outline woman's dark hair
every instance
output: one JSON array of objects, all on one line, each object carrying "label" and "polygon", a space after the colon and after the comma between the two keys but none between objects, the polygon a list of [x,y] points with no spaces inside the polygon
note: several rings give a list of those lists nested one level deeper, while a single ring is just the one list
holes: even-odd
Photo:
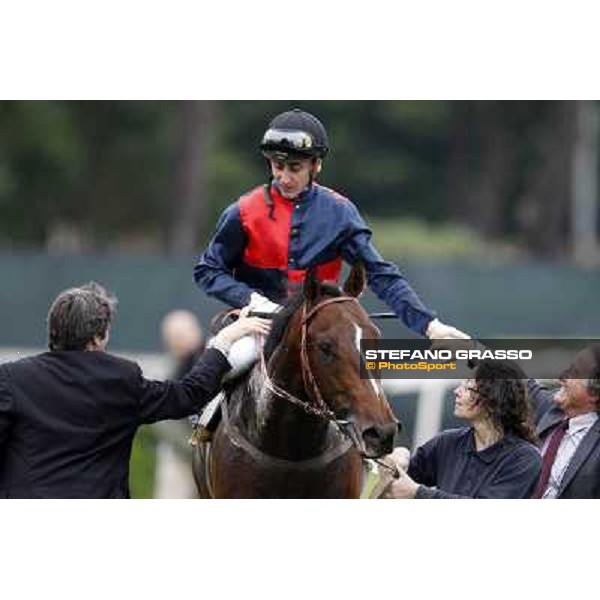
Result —
[{"label": "woman's dark hair", "polygon": [[474,372],[475,383],[483,408],[496,428],[503,431],[505,435],[511,434],[522,439],[535,443],[535,435],[526,384],[526,376],[520,368],[513,364],[492,360],[484,360],[479,363]]},{"label": "woman's dark hair", "polygon": [[48,343],[50,350],[84,350],[87,344],[97,337],[104,338],[115,313],[117,301],[115,297],[110,295],[102,286],[93,281],[83,286],[69,289],[60,293],[51,305],[47,318],[48,334]]}]

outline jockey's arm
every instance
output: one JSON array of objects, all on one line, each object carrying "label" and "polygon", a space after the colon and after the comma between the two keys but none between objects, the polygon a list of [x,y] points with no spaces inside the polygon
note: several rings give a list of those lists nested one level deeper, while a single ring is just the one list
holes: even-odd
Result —
[{"label": "jockey's arm", "polygon": [[396,265],[384,259],[377,250],[371,240],[372,233],[363,220],[354,206],[350,203],[348,207],[349,231],[341,249],[344,260],[350,264],[359,260],[363,262],[367,273],[368,285],[378,298],[387,304],[398,316],[407,327],[416,333],[424,335],[429,324],[435,317],[434,313],[425,306]]},{"label": "jockey's arm", "polygon": [[385,260],[378,251],[371,240],[372,234],[353,204],[349,204],[349,232],[342,246],[342,255],[345,261],[351,264],[358,260],[362,261],[366,269],[369,287],[379,299],[386,303],[398,316],[406,326],[417,334],[434,339],[464,339],[470,337],[458,330],[439,321],[436,317],[435,312],[427,308],[408,281],[395,264]]},{"label": "jockey's arm", "polygon": [[238,203],[234,203],[225,210],[219,219],[214,233],[206,249],[194,267],[194,277],[196,284],[208,294],[235,308],[245,307],[250,301],[253,290],[244,283],[236,280],[234,276],[234,271],[241,263],[247,240],[241,223]]}]

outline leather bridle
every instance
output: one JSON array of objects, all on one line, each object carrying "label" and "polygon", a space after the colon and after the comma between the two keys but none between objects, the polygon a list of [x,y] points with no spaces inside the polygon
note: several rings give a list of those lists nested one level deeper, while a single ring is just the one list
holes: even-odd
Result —
[{"label": "leather bridle", "polygon": [[298,406],[307,413],[323,419],[336,425],[339,430],[346,438],[350,439],[361,455],[366,457],[367,453],[362,439],[353,421],[337,418],[335,414],[326,403],[324,399],[311,367],[307,352],[308,342],[308,329],[311,320],[317,312],[334,303],[351,302],[358,304],[358,300],[351,296],[343,296],[326,299],[309,309],[306,301],[303,305],[301,327],[301,369],[304,386],[308,396],[312,398],[313,402],[308,402],[291,394],[274,383],[268,374],[263,354],[261,358],[265,387],[278,396]]},{"label": "leather bridle", "polygon": [[337,419],[334,413],[326,404],[313,373],[308,356],[307,348],[308,328],[309,322],[319,310],[333,303],[346,302],[357,302],[356,298],[347,296],[329,298],[317,304],[309,310],[306,301],[303,305],[301,327],[301,347],[300,351],[302,376],[305,389],[308,395],[313,398],[313,402],[308,402],[291,394],[273,382],[267,371],[264,354],[261,354],[261,365],[266,387],[274,394],[289,401],[298,406],[307,413],[332,422],[342,429],[348,422],[344,420]]},{"label": "leather bridle", "polygon": [[309,414],[316,416],[334,424],[343,436],[350,440],[360,454],[366,458],[370,458],[386,469],[391,471],[396,478],[398,474],[397,469],[388,465],[380,460],[368,456],[364,443],[353,421],[337,418],[335,414],[326,403],[323,397],[313,373],[308,356],[307,345],[309,323],[316,313],[325,307],[335,303],[348,302],[359,304],[357,298],[350,296],[342,296],[325,299],[309,309],[306,300],[302,309],[301,334],[301,366],[303,382],[307,394],[313,398],[313,402],[308,402],[291,394],[273,382],[267,370],[264,354],[261,351],[261,369],[264,380],[264,386],[275,395],[296,405]]}]

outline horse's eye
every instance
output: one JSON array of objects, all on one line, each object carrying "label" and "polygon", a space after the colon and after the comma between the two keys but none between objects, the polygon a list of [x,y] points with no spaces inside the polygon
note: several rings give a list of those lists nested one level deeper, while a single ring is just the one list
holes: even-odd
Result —
[{"label": "horse's eye", "polygon": [[323,354],[328,355],[332,355],[333,353],[333,345],[331,342],[327,341],[321,341],[317,344],[319,349]]},{"label": "horse's eye", "polygon": [[340,420],[348,420],[351,414],[351,410],[345,407],[342,407],[336,411],[336,417]]}]

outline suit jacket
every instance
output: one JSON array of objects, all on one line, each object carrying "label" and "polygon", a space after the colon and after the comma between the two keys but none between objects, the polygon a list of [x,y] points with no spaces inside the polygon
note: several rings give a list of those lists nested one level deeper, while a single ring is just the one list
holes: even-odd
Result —
[{"label": "suit jacket", "polygon": [[[600,498],[600,418],[594,424],[582,440],[568,466],[558,491],[557,498],[578,498],[583,499]],[[532,404],[536,426],[536,432],[542,444],[553,431],[560,421],[565,418],[564,412],[553,403],[554,392],[547,389],[534,380],[529,380],[529,393]]]},{"label": "suit jacket", "polygon": [[166,419],[182,418],[200,410],[219,391],[221,376],[231,368],[225,356],[213,348],[205,352],[190,372],[179,382],[162,382],[145,379],[138,364],[98,351],[53,351],[0,366],[0,497],[37,498],[129,498],[128,476],[132,441],[139,425]]}]

